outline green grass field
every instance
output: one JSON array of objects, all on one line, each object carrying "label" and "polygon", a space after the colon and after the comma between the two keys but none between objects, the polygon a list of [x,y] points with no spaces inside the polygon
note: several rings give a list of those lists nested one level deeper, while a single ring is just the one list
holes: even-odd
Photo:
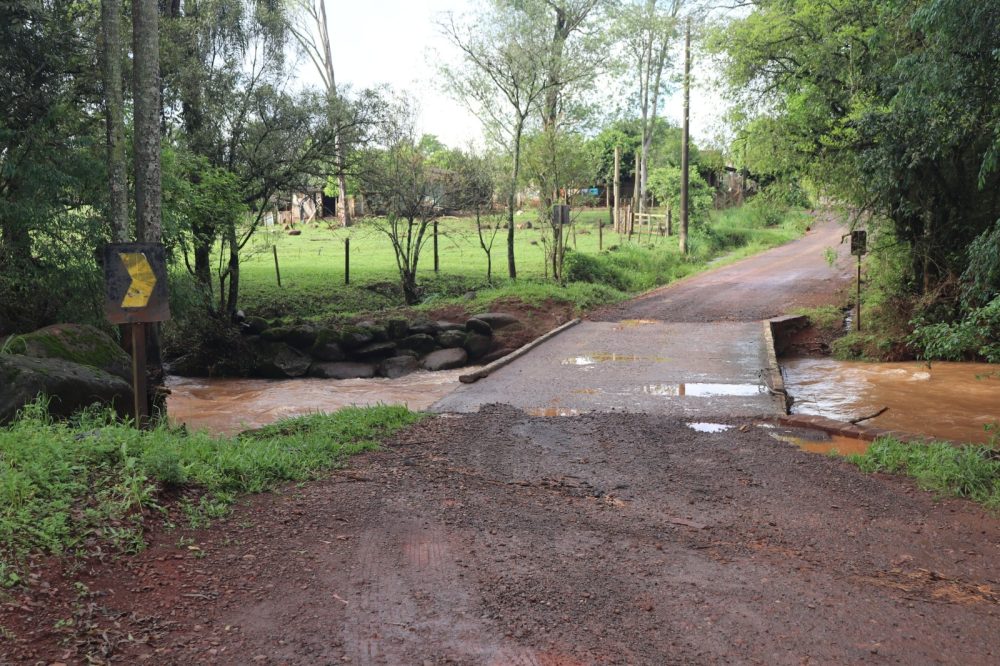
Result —
[{"label": "green grass field", "polygon": [[[780,225],[764,226],[745,208],[714,212],[709,223],[692,230],[689,257],[680,256],[677,236],[650,235],[646,229],[630,238],[608,231],[606,209],[585,210],[574,215],[574,229],[566,231],[568,249],[596,258],[628,276],[627,284],[611,286],[596,278],[559,285],[547,278],[545,243],[551,236],[550,227],[515,230],[518,281],[507,280],[506,230],[499,231],[492,249],[493,281],[486,282],[487,261],[472,219],[451,217],[439,220],[439,274],[433,271],[433,245],[429,239],[421,255],[418,274],[425,298],[421,307],[429,308],[460,301],[471,309],[484,308],[498,298],[515,297],[530,303],[551,299],[572,301],[580,311],[618,300],[704,269],[709,262],[723,256],[731,260],[784,243],[801,235],[810,219],[803,212],[789,211]],[[306,226],[300,236],[291,236],[282,230],[259,232],[247,246],[241,264],[241,306],[249,313],[271,318],[342,319],[401,306],[395,257],[388,239],[372,221],[362,220],[350,229],[331,228],[324,223]],[[345,240],[350,238],[350,286],[345,286]],[[272,247],[277,248],[282,284],[278,287]],[[598,229],[598,222],[605,223],[602,243]],[[520,218],[534,220],[533,213]]]}]

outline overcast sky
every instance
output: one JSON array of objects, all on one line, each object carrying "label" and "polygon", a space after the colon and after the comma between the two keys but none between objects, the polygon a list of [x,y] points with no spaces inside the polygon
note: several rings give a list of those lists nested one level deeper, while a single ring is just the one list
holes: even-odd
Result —
[{"label": "overcast sky", "polygon": [[[465,13],[475,6],[476,0],[326,0],[337,79],[360,88],[385,83],[398,90],[407,91],[420,105],[418,132],[435,134],[449,146],[462,146],[471,141],[479,141],[483,133],[479,120],[440,88],[434,63],[437,59],[458,57],[437,28],[436,19],[445,12]],[[716,136],[719,116],[723,106],[720,98],[697,79],[692,96],[692,134],[703,143]],[[661,112],[679,124],[681,116],[680,94],[667,100]],[[301,63],[300,79],[319,85],[319,77],[307,59]]]}]

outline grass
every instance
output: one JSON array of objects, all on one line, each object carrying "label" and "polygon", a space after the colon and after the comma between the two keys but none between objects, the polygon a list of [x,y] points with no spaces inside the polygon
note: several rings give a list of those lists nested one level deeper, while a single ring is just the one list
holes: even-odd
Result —
[{"label": "grass", "polygon": [[341,463],[347,456],[375,448],[383,438],[422,417],[399,406],[343,409],[333,414],[319,414],[288,420],[238,437],[218,437],[199,432],[191,433],[162,426],[145,433],[113,418],[108,412],[88,411],[67,422],[55,422],[48,415],[44,401],[28,406],[14,423],[0,430],[0,584],[9,586],[22,581],[26,563],[36,555],[94,555],[107,548],[117,552],[133,552],[142,549],[144,528],[151,516],[165,514],[165,490],[182,496],[180,509],[195,526],[224,515],[237,494],[262,492],[284,482],[310,479]]},{"label": "grass", "polygon": [[891,438],[881,438],[876,440],[864,455],[849,456],[848,460],[867,473],[881,472],[906,475],[915,478],[921,488],[947,496],[968,498],[993,510],[1000,510],[1000,451],[993,445],[974,445],[956,446],[945,443],[918,444],[912,443],[903,443]]},{"label": "grass", "polygon": [[843,331],[844,323],[844,313],[840,308],[834,305],[826,305],[812,308],[800,308],[793,311],[793,314],[806,317],[811,325],[821,330],[834,333]]},{"label": "grass", "polygon": [[[630,277],[627,284],[615,285],[578,281],[560,285],[547,278],[544,243],[552,232],[548,227],[516,230],[515,247],[519,279],[515,282],[506,279],[506,230],[499,231],[493,249],[493,280],[486,282],[486,256],[480,247],[473,220],[462,218],[443,218],[439,224],[440,273],[433,272],[433,250],[429,241],[421,256],[418,279],[424,291],[424,309],[459,303],[484,310],[496,299],[513,297],[535,304],[551,299],[574,303],[579,311],[617,301],[704,269],[714,260],[732,261],[786,242],[802,235],[809,218],[800,212],[788,212],[779,226],[762,227],[755,216],[741,208],[715,212],[707,224],[691,232],[689,257],[680,256],[676,237],[651,236],[645,231],[629,239],[604,229],[603,243],[599,242],[598,222],[608,222],[605,209],[582,211],[576,219],[576,232],[567,234],[570,251],[602,259]],[[394,255],[386,237],[370,222],[363,221],[348,229],[315,226],[305,228],[300,236],[290,236],[283,232],[261,232],[251,243],[241,265],[242,306],[249,313],[271,318],[290,318],[322,321],[353,318],[401,306]],[[344,241],[351,238],[351,285],[344,285]],[[277,248],[283,286],[278,288],[271,245]]]}]

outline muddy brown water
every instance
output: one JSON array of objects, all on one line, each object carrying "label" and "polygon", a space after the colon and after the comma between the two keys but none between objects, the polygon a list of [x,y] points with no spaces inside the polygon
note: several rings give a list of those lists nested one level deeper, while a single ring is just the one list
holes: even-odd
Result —
[{"label": "muddy brown water", "polygon": [[826,358],[795,358],[782,360],[787,389],[794,398],[792,413],[819,415],[840,420],[852,420],[888,407],[884,414],[863,422],[867,425],[957,441],[988,442],[991,435],[984,429],[987,425],[1000,422],[1000,365],[935,362],[929,366],[922,362],[890,363],[844,362]]},{"label": "muddy brown water", "polygon": [[379,378],[340,380],[302,378],[283,380],[167,377],[167,385],[171,392],[167,403],[170,422],[176,425],[186,424],[189,429],[207,431],[218,434],[234,434],[247,429],[257,428],[285,418],[319,412],[331,412],[350,405],[403,404],[414,410],[423,410],[459,386],[458,376],[471,369],[436,372],[419,372],[393,380]]}]

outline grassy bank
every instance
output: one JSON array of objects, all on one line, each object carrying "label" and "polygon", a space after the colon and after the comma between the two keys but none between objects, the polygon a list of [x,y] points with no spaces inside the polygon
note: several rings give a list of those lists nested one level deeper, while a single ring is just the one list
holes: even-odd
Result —
[{"label": "grassy bank", "polygon": [[[1000,457],[996,445],[977,445],[955,446],[944,443],[921,444],[903,443],[890,438],[882,438],[875,441],[864,455],[848,456],[849,460],[867,473],[883,472],[914,477],[921,488],[946,496],[968,498],[994,510],[1000,510]],[[994,444],[1000,443],[995,437]]]},{"label": "grassy bank", "polygon": [[[473,220],[447,217],[439,222],[439,273],[433,271],[433,249],[429,241],[421,257],[418,279],[424,291],[424,310],[454,304],[483,309],[497,299],[514,298],[533,304],[554,300],[573,303],[579,311],[614,302],[702,270],[718,258],[737,259],[787,242],[801,235],[811,218],[795,210],[765,217],[746,207],[713,212],[710,221],[692,230],[689,256],[680,255],[677,236],[650,235],[647,230],[630,238],[603,229],[603,241],[597,223],[607,221],[604,209],[580,212],[573,232],[568,233],[569,263],[581,261],[572,256],[592,258],[591,264],[608,269],[596,276],[587,271],[567,271],[568,281],[561,285],[548,278],[544,249],[551,229],[517,229],[515,247],[519,279],[515,282],[506,279],[506,230],[499,231],[492,252],[492,279],[487,281],[487,258],[480,246]],[[394,256],[386,237],[370,222],[362,221],[350,229],[307,227],[299,237],[280,232],[259,234],[241,265],[242,305],[247,312],[267,317],[313,320],[344,319],[402,307]],[[344,240],[351,239],[350,285],[344,285]],[[272,246],[277,248],[282,285],[277,284]],[[610,273],[625,279],[601,280]]]},{"label": "grassy bank", "polygon": [[[219,437],[163,427],[142,433],[102,412],[87,412],[68,422],[55,422],[48,417],[43,402],[30,406],[16,422],[0,430],[0,584],[8,586],[20,582],[31,557],[54,554],[90,555],[99,552],[133,552],[142,548],[144,529],[151,518],[176,514],[193,523],[224,515],[237,494],[265,491],[283,482],[308,479],[342,463],[347,456],[375,448],[382,439],[421,418],[403,407],[348,408],[329,415],[315,415],[289,420],[237,437]],[[167,510],[167,497],[175,498],[179,513]]]}]

